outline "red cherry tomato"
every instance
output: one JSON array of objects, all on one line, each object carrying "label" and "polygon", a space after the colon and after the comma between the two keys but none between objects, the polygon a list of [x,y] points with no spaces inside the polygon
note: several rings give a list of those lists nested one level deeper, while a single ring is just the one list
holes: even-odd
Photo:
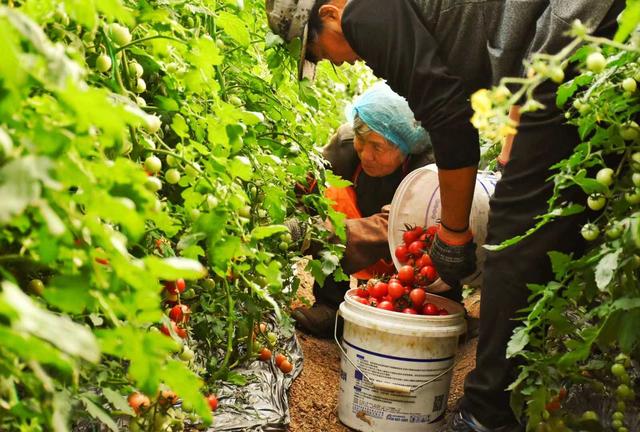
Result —
[{"label": "red cherry tomato", "polygon": [[421,307],[426,299],[426,292],[421,288],[416,288],[412,290],[411,291],[409,295],[409,296],[413,305],[417,308]]},{"label": "red cherry tomato", "polygon": [[170,294],[174,294],[181,293],[185,290],[186,286],[184,279],[180,278],[182,279],[178,279],[175,281],[169,281],[165,282],[165,288]]},{"label": "red cherry tomato", "polygon": [[435,304],[431,303],[427,303],[423,306],[422,313],[425,315],[438,315],[439,311],[439,309]]},{"label": "red cherry tomato", "polygon": [[446,309],[442,308],[441,308],[438,313],[438,315],[449,315],[449,313]]},{"label": "red cherry tomato", "polygon": [[396,247],[395,251],[395,255],[398,260],[403,263],[404,262],[408,259],[409,255],[409,253],[407,247],[403,245],[400,245]]},{"label": "red cherry tomato", "polygon": [[437,272],[435,268],[435,267],[428,265],[429,266],[425,266],[420,269],[420,275],[428,282],[432,282],[436,280],[438,276]]},{"label": "red cherry tomato", "polygon": [[176,305],[170,310],[169,315],[170,319],[178,323],[184,322],[188,322],[191,312],[189,306],[182,304]]},{"label": "red cherry tomato", "polygon": [[393,283],[388,285],[388,293],[389,297],[394,300],[399,298],[403,296],[405,292],[405,290],[404,286],[398,283]]},{"label": "red cherry tomato", "polygon": [[368,299],[358,296],[353,296],[352,298],[357,302],[358,302],[362,304],[368,305],[369,303]]},{"label": "red cherry tomato", "polygon": [[388,294],[388,284],[380,281],[369,287],[368,290],[369,294],[371,297],[380,298]]},{"label": "red cherry tomato", "polygon": [[217,409],[218,405],[218,401],[216,396],[212,394],[208,396],[207,397],[207,401],[210,407],[211,411],[215,411]]},{"label": "red cherry tomato", "polygon": [[427,266],[433,266],[432,260],[428,254],[423,254],[420,258],[416,260],[416,266],[420,268]]},{"label": "red cherry tomato", "polygon": [[365,288],[358,288],[355,293],[355,295],[363,298],[367,298],[369,297],[369,293],[367,289]]},{"label": "red cherry tomato", "polygon": [[406,308],[402,310],[403,313],[408,314],[416,315],[417,313],[417,311],[415,309],[411,308]]},{"label": "red cherry tomato", "polygon": [[399,281],[403,284],[410,284],[414,281],[415,271],[413,267],[409,265],[406,265],[401,267],[398,271],[398,277]]},{"label": "red cherry tomato", "polygon": [[416,256],[423,254],[424,251],[426,247],[426,243],[418,240],[411,243],[408,247],[408,253],[415,257]]},{"label": "red cherry tomato", "polygon": [[369,305],[373,307],[377,307],[379,302],[375,297],[370,297],[368,300]]},{"label": "red cherry tomato", "polygon": [[393,303],[389,301],[383,301],[379,303],[377,307],[378,308],[389,311],[394,311],[395,308],[394,307]]},{"label": "red cherry tomato", "polygon": [[415,229],[410,229],[406,231],[405,231],[402,236],[404,244],[408,245],[415,241],[420,237],[421,233],[418,233],[413,230]]}]

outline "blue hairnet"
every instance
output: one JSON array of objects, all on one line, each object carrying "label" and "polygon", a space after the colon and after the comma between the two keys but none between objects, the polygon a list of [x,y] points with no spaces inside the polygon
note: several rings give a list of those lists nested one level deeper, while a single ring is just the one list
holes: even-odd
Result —
[{"label": "blue hairnet", "polygon": [[369,128],[378,133],[400,149],[405,154],[416,154],[422,152],[431,146],[430,136],[415,118],[405,98],[397,94],[384,82],[379,82],[374,85],[355,100],[352,106],[348,107],[346,111],[347,117],[352,123],[357,113],[360,118]]}]

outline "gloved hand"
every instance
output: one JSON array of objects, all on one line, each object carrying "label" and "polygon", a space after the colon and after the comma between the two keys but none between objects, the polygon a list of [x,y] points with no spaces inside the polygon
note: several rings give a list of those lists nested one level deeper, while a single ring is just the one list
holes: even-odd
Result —
[{"label": "gloved hand", "polygon": [[429,254],[441,279],[450,286],[455,286],[459,284],[460,280],[474,273],[476,269],[476,257],[475,253],[476,245],[473,241],[473,235],[469,230],[461,236],[460,241],[454,241],[450,239],[452,235],[443,232],[444,228],[439,226],[434,238]]},{"label": "gloved hand", "polygon": [[292,242],[295,243],[304,238],[306,232],[306,228],[304,224],[300,222],[297,218],[293,217],[292,218],[286,219],[283,224],[288,228],[290,235],[291,233]]}]

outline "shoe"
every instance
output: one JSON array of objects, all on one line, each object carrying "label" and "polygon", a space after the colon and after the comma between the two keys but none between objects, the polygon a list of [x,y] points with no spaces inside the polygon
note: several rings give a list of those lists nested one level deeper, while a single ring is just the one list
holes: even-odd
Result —
[{"label": "shoe", "polygon": [[451,414],[448,422],[445,428],[442,432],[524,432],[526,428],[522,425],[517,423],[505,425],[495,428],[488,428],[481,424],[471,413],[464,409],[459,408]]},{"label": "shoe", "polygon": [[337,308],[323,303],[315,303],[312,307],[308,308],[304,307],[296,309],[292,311],[292,316],[296,322],[296,327],[304,332],[320,338],[329,338],[333,337]]}]

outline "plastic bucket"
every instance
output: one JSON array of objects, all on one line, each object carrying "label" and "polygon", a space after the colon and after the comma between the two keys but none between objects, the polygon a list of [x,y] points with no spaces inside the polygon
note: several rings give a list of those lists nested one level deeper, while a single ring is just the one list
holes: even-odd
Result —
[{"label": "plastic bucket", "polygon": [[338,415],[342,423],[358,431],[367,432],[426,432],[437,431],[444,420],[458,339],[467,330],[463,307],[458,303],[429,293],[426,300],[447,309],[451,314],[443,316],[410,315],[382,310],[358,303],[351,296],[354,290],[348,291],[336,317],[336,330],[339,317],[344,319],[343,340],[339,342],[336,334],[336,341],[342,352],[340,391],[338,397]]},{"label": "plastic bucket", "polygon": [[[403,242],[402,235],[406,225],[432,226],[439,222],[441,211],[439,183],[436,164],[431,164],[413,171],[406,176],[396,190],[391,205],[388,227],[388,236],[391,255],[397,269],[402,265],[395,256],[395,248]],[[470,227],[474,235],[474,240],[476,244],[477,269],[475,273],[464,280],[464,283],[480,287],[482,280],[482,270],[486,252],[482,246],[486,238],[489,209],[489,200],[494,191],[498,178],[494,172],[480,171],[477,176],[472,207],[470,217]],[[432,292],[440,292],[450,289],[443,281],[438,280],[427,288]]]}]

